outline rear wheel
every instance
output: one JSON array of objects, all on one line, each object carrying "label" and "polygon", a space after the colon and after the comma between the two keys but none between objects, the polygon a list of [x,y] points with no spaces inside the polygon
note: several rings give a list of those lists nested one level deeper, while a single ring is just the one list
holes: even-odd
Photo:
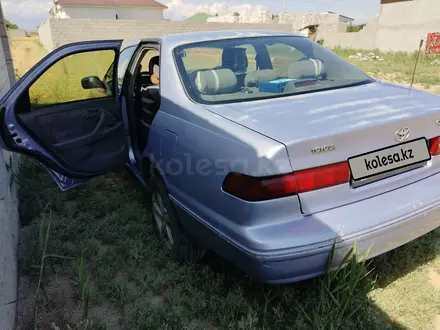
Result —
[{"label": "rear wheel", "polygon": [[156,176],[152,179],[151,200],[153,226],[157,235],[168,251],[170,251],[172,259],[182,264],[199,260],[206,253],[206,249],[194,238],[189,236],[189,235],[182,226],[179,221],[176,214],[166,188],[161,179]]}]

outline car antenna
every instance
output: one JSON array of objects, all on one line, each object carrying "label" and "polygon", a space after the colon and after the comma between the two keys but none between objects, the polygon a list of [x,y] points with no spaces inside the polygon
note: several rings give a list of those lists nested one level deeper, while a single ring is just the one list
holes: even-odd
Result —
[{"label": "car antenna", "polygon": [[424,40],[422,39],[421,38],[418,51],[415,65],[414,69],[410,86],[410,88],[412,88],[414,81],[417,67],[421,50],[422,47],[424,43]]}]

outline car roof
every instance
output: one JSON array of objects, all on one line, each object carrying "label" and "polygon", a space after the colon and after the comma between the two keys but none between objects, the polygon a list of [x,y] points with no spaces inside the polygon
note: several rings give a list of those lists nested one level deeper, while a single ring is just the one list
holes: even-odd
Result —
[{"label": "car roof", "polygon": [[163,47],[172,49],[180,45],[193,43],[207,41],[227,39],[233,39],[255,37],[282,36],[288,36],[303,37],[303,36],[295,33],[291,33],[272,30],[235,30],[231,31],[209,31],[174,34],[157,37],[141,39],[129,42],[124,42],[123,47],[124,49],[132,46],[136,46],[141,42],[145,42],[152,41],[161,43]]},{"label": "car roof", "polygon": [[226,39],[248,38],[251,37],[279,36],[299,36],[295,34],[277,31],[259,30],[235,30],[233,31],[222,31],[200,32],[188,33],[169,35],[161,37],[163,44],[173,48],[180,45],[185,44],[207,41]]}]

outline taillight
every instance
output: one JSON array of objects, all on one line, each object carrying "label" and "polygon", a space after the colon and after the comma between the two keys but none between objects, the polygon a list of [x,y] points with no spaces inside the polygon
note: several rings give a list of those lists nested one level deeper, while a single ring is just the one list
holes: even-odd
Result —
[{"label": "taillight", "polygon": [[430,149],[430,153],[432,156],[436,156],[436,155],[440,154],[440,137],[435,137],[430,140],[429,149]]},{"label": "taillight", "polygon": [[332,164],[320,167],[303,170],[298,172],[294,172],[295,181],[297,182],[297,193],[302,193],[342,184],[350,181],[350,172],[349,167],[347,162],[342,162],[340,163]]},{"label": "taillight", "polygon": [[253,177],[242,174],[234,173],[230,173],[226,178],[223,184],[223,190],[228,193],[241,199],[249,201],[260,201],[274,199],[311,191],[333,186],[349,182],[350,176],[349,166],[347,162],[333,164],[299,171],[279,176],[265,177]]}]

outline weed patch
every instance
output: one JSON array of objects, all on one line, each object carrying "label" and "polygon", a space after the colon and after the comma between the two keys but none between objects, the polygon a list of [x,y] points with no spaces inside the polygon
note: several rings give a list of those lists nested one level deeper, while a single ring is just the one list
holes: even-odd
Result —
[{"label": "weed patch", "polygon": [[[69,192],[60,193],[45,171],[32,161],[24,160],[19,177],[21,203],[26,206],[20,215],[24,217],[19,265],[21,281],[34,289],[42,277],[42,289],[63,287],[58,296],[52,292],[45,300],[36,301],[40,306],[36,329],[48,329],[53,323],[62,330],[69,325],[100,329],[320,329],[384,328],[399,326],[376,303],[377,289],[369,294],[374,279],[365,263],[360,264],[350,257],[348,266],[321,278],[289,285],[273,286],[257,283],[216,255],[210,252],[200,263],[181,267],[170,261],[166,251],[154,235],[149,210],[145,202],[145,195],[130,174],[124,171],[98,178]],[[65,258],[48,258],[41,276],[39,270],[41,254],[37,252],[40,240],[40,225],[47,215],[51,216],[50,235],[47,241],[46,255],[57,255]],[[62,308],[66,303],[56,307],[58,301],[68,295],[72,305],[67,311]],[[52,282],[60,279],[69,285],[56,286]],[[21,320],[27,327],[33,319]],[[381,264],[375,261],[375,267],[381,269]],[[434,319],[436,313],[426,315]],[[45,297],[43,289],[40,296]]]},{"label": "weed patch", "polygon": [[[331,50],[359,68],[377,78],[400,83],[407,83],[409,86],[417,56],[416,52],[412,53],[400,52],[382,52],[375,49],[373,52],[384,59],[383,61],[360,61],[348,58],[350,55],[354,55],[360,52],[365,53],[368,51],[352,49],[336,48]],[[426,55],[422,53],[420,57],[415,78],[415,83],[419,85],[425,89],[429,89],[433,86],[440,86],[440,67],[435,60],[440,60],[440,56]]]}]

